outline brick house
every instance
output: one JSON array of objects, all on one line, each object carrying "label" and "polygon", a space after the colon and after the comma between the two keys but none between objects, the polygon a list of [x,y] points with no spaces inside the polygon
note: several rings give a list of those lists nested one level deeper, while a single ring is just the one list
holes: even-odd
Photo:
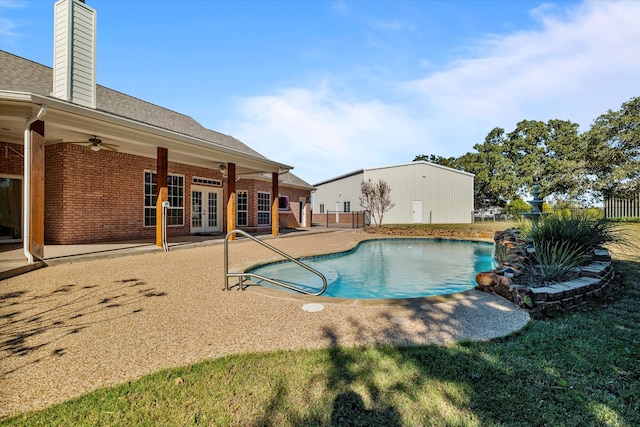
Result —
[{"label": "brick house", "polygon": [[309,227],[311,223],[309,198],[313,187],[291,173],[292,167],[266,158],[235,138],[205,128],[192,118],[96,84],[95,79],[95,31],[77,31],[72,27],[78,21],[88,28],[95,28],[95,11],[79,0],[60,0],[55,5],[56,37],[53,69],[0,50],[0,242],[24,240],[25,254],[43,257],[43,244],[70,244],[154,238],[158,244],[161,231],[162,202],[170,202],[166,212],[168,236],[208,233],[223,233],[235,228],[251,232],[268,231],[277,236],[280,227]]}]

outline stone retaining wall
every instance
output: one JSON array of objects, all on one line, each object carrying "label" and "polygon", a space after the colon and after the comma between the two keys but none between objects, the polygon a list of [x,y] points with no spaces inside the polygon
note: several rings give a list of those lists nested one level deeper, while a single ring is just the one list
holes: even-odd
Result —
[{"label": "stone retaining wall", "polygon": [[599,259],[580,269],[580,277],[570,281],[558,283],[545,287],[533,288],[529,288],[533,295],[533,309],[536,311],[553,310],[562,310],[574,307],[600,296],[608,289],[614,276],[614,271],[612,265],[611,258],[607,250],[602,249],[597,251]]},{"label": "stone retaining wall", "polygon": [[[476,288],[488,292],[494,292],[508,299],[521,307],[537,312],[553,310],[566,310],[580,305],[604,294],[609,288],[614,277],[614,272],[610,253],[605,249],[596,249],[593,261],[588,265],[579,268],[578,277],[569,281],[557,283],[542,287],[529,287],[516,284],[501,273],[507,268],[516,268],[520,266],[507,263],[501,265],[491,272],[478,274],[480,275],[488,275],[489,279],[484,281],[477,277],[478,284]],[[496,233],[496,243],[511,238],[507,232]],[[491,273],[495,274],[491,282]]]}]

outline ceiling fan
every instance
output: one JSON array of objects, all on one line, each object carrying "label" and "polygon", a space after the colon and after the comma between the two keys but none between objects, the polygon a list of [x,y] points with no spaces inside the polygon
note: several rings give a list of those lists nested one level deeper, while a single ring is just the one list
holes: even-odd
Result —
[{"label": "ceiling fan", "polygon": [[99,151],[103,149],[114,151],[118,151],[117,150],[119,146],[115,144],[103,143],[101,139],[94,135],[94,136],[90,138],[86,141],[68,141],[71,143],[80,144],[84,144],[90,147],[91,151]]}]

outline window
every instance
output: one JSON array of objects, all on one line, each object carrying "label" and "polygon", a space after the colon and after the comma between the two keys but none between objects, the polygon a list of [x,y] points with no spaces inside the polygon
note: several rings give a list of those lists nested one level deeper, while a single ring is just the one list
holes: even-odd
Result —
[{"label": "window", "polygon": [[343,204],[343,211],[346,212],[351,212],[350,205],[350,201],[344,201]]},{"label": "window", "polygon": [[320,213],[324,213],[325,211],[325,205],[322,203],[319,205]]},{"label": "window", "polygon": [[237,191],[237,226],[248,226],[248,196],[247,191]]},{"label": "window", "polygon": [[[167,225],[172,226],[184,226],[184,176],[172,174],[169,174],[167,179],[168,189],[168,199],[170,206],[167,211]],[[144,227],[151,227],[156,225],[157,180],[157,172],[145,171],[144,174]]]},{"label": "window", "polygon": [[145,171],[144,176],[144,195],[145,199],[144,206],[144,227],[156,226],[156,212],[157,190],[157,174],[153,172],[149,172]]},{"label": "window", "polygon": [[167,225],[172,226],[180,226],[184,225],[184,177],[182,176],[169,174],[168,179],[168,200],[170,203],[170,207],[167,211]]},{"label": "window", "polygon": [[288,211],[289,209],[289,200],[288,196],[280,196],[278,199],[278,207],[279,211]]},{"label": "window", "polygon": [[271,208],[270,204],[271,202],[271,198],[269,193],[258,192],[258,225],[270,225],[270,218]]},{"label": "window", "polygon": [[222,182],[221,180],[205,178],[198,177],[194,177],[192,178],[192,182],[193,184],[202,185],[208,185],[212,186],[221,187],[222,186]]}]

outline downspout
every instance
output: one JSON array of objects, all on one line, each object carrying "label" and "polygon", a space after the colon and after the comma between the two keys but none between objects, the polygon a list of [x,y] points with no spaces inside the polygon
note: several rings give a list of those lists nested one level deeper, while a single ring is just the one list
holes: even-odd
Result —
[{"label": "downspout", "polygon": [[23,194],[23,244],[24,254],[27,259],[27,264],[34,264],[34,258],[30,251],[30,244],[31,206],[30,202],[31,192],[31,184],[30,180],[31,170],[31,133],[30,128],[32,124],[41,118],[46,114],[47,110],[46,104],[42,104],[38,114],[27,119],[24,132],[24,171]]}]

